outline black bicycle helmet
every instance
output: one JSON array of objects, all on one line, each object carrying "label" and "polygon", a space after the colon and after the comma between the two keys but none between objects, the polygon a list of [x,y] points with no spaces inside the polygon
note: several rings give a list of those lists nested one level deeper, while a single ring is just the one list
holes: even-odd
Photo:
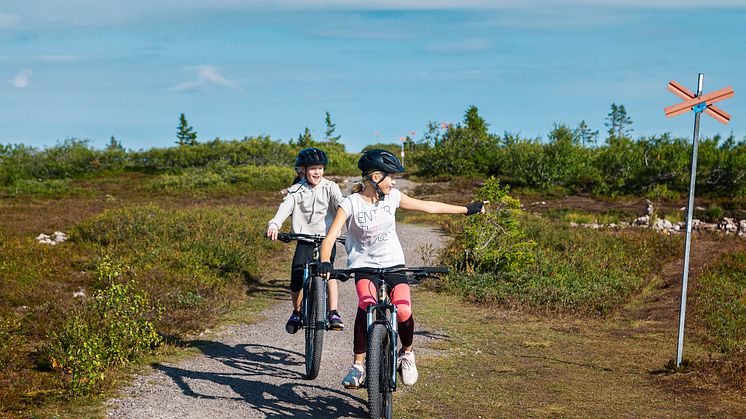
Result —
[{"label": "black bicycle helmet", "polygon": [[306,148],[300,151],[296,159],[296,167],[300,166],[321,165],[328,165],[328,160],[327,156],[325,152],[317,148]]},{"label": "black bicycle helmet", "polygon": [[364,175],[376,171],[381,171],[387,173],[403,173],[405,170],[400,161],[395,155],[388,151],[380,149],[373,149],[363,153],[358,162],[358,167]]}]

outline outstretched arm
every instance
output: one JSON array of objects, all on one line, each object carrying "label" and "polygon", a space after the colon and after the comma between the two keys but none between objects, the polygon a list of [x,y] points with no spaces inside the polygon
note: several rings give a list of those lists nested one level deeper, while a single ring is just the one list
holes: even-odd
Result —
[{"label": "outstretched arm", "polygon": [[407,210],[414,210],[432,214],[465,214],[470,215],[476,213],[484,213],[483,203],[473,203],[468,206],[460,206],[434,201],[426,201],[413,198],[403,193],[400,193],[401,197],[400,204],[400,208]]}]

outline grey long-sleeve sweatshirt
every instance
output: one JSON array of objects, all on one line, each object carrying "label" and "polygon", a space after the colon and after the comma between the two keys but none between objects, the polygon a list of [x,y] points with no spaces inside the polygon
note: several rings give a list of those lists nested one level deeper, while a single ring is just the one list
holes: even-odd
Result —
[{"label": "grey long-sleeve sweatshirt", "polygon": [[284,221],[291,215],[291,228],[294,233],[325,235],[343,198],[339,185],[323,177],[317,186],[311,188],[305,179],[289,188],[286,196],[272,219],[268,222],[268,227],[274,226],[279,232]]}]

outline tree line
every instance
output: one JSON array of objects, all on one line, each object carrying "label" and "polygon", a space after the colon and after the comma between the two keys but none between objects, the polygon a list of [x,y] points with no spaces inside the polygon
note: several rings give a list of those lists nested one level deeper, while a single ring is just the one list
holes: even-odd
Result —
[{"label": "tree line", "polygon": [[[566,193],[584,192],[599,195],[642,195],[651,194],[666,198],[688,191],[691,159],[691,139],[676,138],[668,134],[631,138],[632,122],[623,105],[612,104],[606,123],[608,130],[604,143],[598,143],[598,131],[591,131],[583,120],[575,129],[565,124],[555,124],[546,141],[536,138],[525,138],[506,132],[502,135],[488,132],[489,125],[479,114],[475,106],[468,107],[462,122],[444,128],[431,122],[422,140],[406,142],[405,149],[417,173],[428,178],[445,179],[456,176],[495,177],[510,185],[544,191],[556,190]],[[746,139],[737,140],[732,134],[726,138],[717,135],[700,141],[698,162],[697,191],[715,196],[746,196]]]},{"label": "tree line", "polygon": [[[564,124],[555,124],[545,140],[505,132],[501,135],[490,132],[490,124],[480,116],[477,107],[470,105],[460,123],[444,125],[429,122],[421,139],[406,138],[405,144],[407,172],[434,180],[464,176],[485,178],[493,176],[514,187],[563,193],[590,193],[603,196],[626,195],[653,195],[664,198],[673,198],[689,189],[691,146],[689,138],[676,138],[668,134],[632,138],[632,122],[623,105],[612,104],[606,119],[607,134],[604,140],[583,121],[574,128]],[[335,130],[330,114],[325,112],[325,138],[316,140],[307,127],[298,137],[285,142],[272,139],[268,136],[246,137],[240,140],[212,140],[199,143],[195,129],[189,125],[184,114],[180,115],[176,133],[176,146],[137,151],[127,150],[113,137],[103,150],[93,149],[87,140],[69,139],[43,150],[23,145],[0,145],[0,186],[10,186],[22,179],[69,179],[102,172],[135,171],[147,173],[177,173],[191,167],[258,165],[292,166],[299,149],[312,146],[322,147],[330,156],[329,174],[357,175],[356,154],[347,152]],[[697,187],[699,194],[734,197],[746,195],[746,139],[737,140],[732,134],[726,138],[718,135],[700,140]],[[398,154],[401,147],[397,144],[375,144],[367,147],[386,148]]]}]

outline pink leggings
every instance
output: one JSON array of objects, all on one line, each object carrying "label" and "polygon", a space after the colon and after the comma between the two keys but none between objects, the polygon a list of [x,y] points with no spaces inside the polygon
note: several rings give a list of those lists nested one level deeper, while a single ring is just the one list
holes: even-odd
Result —
[{"label": "pink leggings", "polygon": [[[353,349],[355,354],[361,354],[366,352],[366,342],[367,338],[366,323],[366,317],[367,307],[377,302],[376,291],[376,286],[369,280],[365,279],[361,279],[356,282],[356,288],[358,296],[358,308],[354,326]],[[408,347],[412,345],[414,332],[414,323],[412,315],[410,289],[408,284],[404,283],[394,286],[392,294],[392,301],[397,308],[397,318],[399,338],[403,347]]]},{"label": "pink leggings", "polygon": [[[410,288],[407,283],[397,285],[393,288],[392,297],[392,301],[397,309],[397,321],[400,323],[404,322],[410,318],[412,314],[411,303]],[[376,292],[376,288],[372,281],[365,279],[361,279],[356,282],[356,287],[358,298],[358,307],[366,312],[368,306],[376,304],[377,300]]]}]

